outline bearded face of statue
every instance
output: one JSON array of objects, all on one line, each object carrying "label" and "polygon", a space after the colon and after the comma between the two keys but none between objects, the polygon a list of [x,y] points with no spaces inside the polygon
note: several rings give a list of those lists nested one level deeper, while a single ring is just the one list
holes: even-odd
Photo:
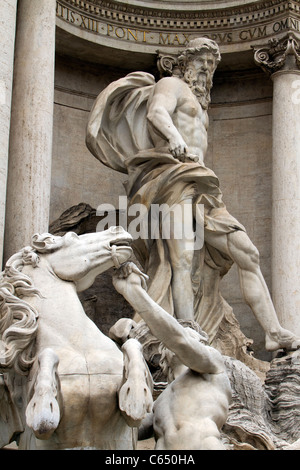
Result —
[{"label": "bearded face of statue", "polygon": [[203,52],[193,56],[186,57],[187,59],[183,78],[189,86],[196,97],[205,110],[207,108],[210,101],[210,91],[212,87],[212,82],[213,76],[216,66],[216,62],[214,57],[212,53],[208,52]]}]

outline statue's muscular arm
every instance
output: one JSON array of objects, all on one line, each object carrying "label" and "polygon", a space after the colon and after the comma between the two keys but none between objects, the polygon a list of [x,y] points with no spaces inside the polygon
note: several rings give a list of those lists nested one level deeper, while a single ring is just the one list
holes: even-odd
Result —
[{"label": "statue's muscular arm", "polygon": [[213,348],[203,345],[197,340],[191,337],[186,329],[173,317],[164,310],[155,302],[151,298],[144,289],[141,284],[141,274],[137,267],[132,263],[125,263],[113,278],[113,282],[116,290],[124,296],[138,314],[142,317],[149,327],[153,335],[163,342],[167,348],[174,352],[182,363],[194,371],[203,374],[216,374],[224,372],[224,365],[221,354]]},{"label": "statue's muscular arm", "polygon": [[156,135],[168,142],[170,151],[174,157],[179,157],[187,153],[187,145],[180,133],[174,124],[172,117],[181,104],[184,84],[180,79],[173,77],[167,77],[162,79],[156,84],[149,101],[147,119]]}]

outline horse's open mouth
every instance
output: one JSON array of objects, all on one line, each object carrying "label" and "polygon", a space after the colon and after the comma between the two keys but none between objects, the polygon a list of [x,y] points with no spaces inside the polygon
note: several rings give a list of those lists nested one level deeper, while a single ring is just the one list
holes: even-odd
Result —
[{"label": "horse's open mouth", "polygon": [[128,240],[117,240],[119,241],[110,242],[110,247],[114,246],[118,247],[129,246],[131,245],[131,242]]}]

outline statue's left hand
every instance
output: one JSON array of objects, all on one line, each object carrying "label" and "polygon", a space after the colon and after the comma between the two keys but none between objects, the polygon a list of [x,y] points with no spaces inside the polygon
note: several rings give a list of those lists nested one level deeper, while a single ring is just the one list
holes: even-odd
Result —
[{"label": "statue's left hand", "polygon": [[141,287],[146,290],[147,289],[147,285],[146,281],[148,280],[148,276],[141,271],[133,262],[127,262],[122,265],[116,272],[113,276],[112,281],[113,279],[113,284],[117,291],[121,294],[125,296],[128,292],[128,288],[132,288]]}]

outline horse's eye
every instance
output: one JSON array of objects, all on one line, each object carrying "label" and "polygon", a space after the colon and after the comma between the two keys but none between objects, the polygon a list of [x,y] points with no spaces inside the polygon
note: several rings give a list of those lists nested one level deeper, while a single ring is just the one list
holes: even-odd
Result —
[{"label": "horse's eye", "polygon": [[74,232],[67,232],[65,235],[65,239],[68,240],[72,241],[70,240],[74,239],[72,240],[76,239],[79,239],[79,236]]}]

